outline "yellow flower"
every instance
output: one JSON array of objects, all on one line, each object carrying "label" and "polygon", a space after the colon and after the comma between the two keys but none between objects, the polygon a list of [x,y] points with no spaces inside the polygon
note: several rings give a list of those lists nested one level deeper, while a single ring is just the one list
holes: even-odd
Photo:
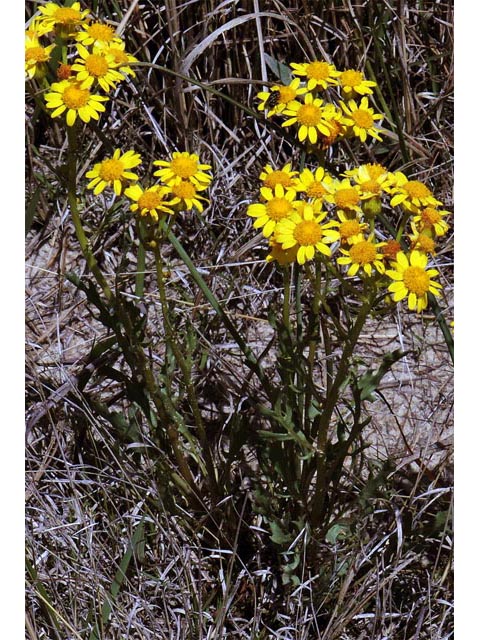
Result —
[{"label": "yellow flower", "polygon": [[413,224],[412,225],[413,233],[408,236],[410,241],[410,249],[413,250],[414,249],[428,255],[435,255],[436,251],[435,240],[428,231],[422,232],[418,232]]},{"label": "yellow flower", "polygon": [[113,27],[109,25],[98,22],[94,22],[89,25],[83,25],[83,29],[76,34],[76,41],[86,46],[103,44],[122,43],[121,37],[117,36]]},{"label": "yellow flower", "polygon": [[158,170],[152,175],[160,177],[161,181],[169,186],[177,184],[183,180],[187,180],[197,187],[208,186],[212,180],[212,176],[204,171],[211,169],[210,165],[199,163],[199,156],[195,154],[191,154],[187,152],[173,152],[173,153],[170,161],[158,160],[154,161],[153,164],[164,168]]},{"label": "yellow flower", "polygon": [[116,149],[112,157],[107,158],[100,162],[94,165],[94,168],[86,173],[86,178],[93,178],[86,187],[94,190],[94,195],[98,195],[108,186],[113,187],[114,192],[117,196],[121,195],[122,190],[127,180],[137,181],[139,176],[128,170],[141,164],[141,159],[140,155],[131,150],[121,155],[121,149]]},{"label": "yellow flower", "polygon": [[298,171],[292,171],[292,167],[291,163],[287,163],[280,169],[274,169],[270,165],[266,165],[258,178],[263,182],[263,186],[273,189],[275,188],[276,184],[280,184],[286,189],[293,188],[297,190],[295,177],[298,175]]},{"label": "yellow flower", "polygon": [[129,207],[132,211],[136,212],[141,216],[150,216],[156,222],[158,221],[159,213],[162,212],[172,215],[174,213],[172,209],[171,203],[167,198],[171,192],[166,186],[156,185],[144,190],[138,183],[127,188],[124,193],[129,199],[133,200],[133,204]]},{"label": "yellow flower", "polygon": [[42,19],[36,17],[31,20],[25,32],[25,37],[32,39],[38,39],[45,34],[49,33],[53,30],[53,26],[45,25]]},{"label": "yellow flower", "polygon": [[101,102],[107,101],[109,97],[91,94],[90,90],[80,87],[79,82],[67,80],[62,81],[51,85],[52,92],[45,94],[46,107],[53,110],[50,117],[54,118],[60,115],[66,111],[66,122],[68,126],[73,126],[78,115],[82,121],[88,122],[92,119],[99,120],[99,112],[105,111],[105,107]]},{"label": "yellow flower", "polygon": [[53,2],[49,2],[45,5],[39,7],[40,14],[39,21],[42,25],[42,29],[48,29],[48,31],[55,29],[62,37],[67,37],[75,31],[76,27],[84,23],[86,18],[89,14],[89,10],[81,11],[80,2],[75,2],[69,7],[62,7]]},{"label": "yellow flower", "polygon": [[103,49],[95,47],[91,53],[81,44],[77,44],[77,50],[81,59],[77,59],[72,66],[72,70],[77,72],[76,78],[82,88],[90,88],[96,81],[107,94],[108,91],[125,78],[116,68],[116,64],[112,56],[104,53]]},{"label": "yellow flower", "polygon": [[364,234],[368,228],[368,224],[360,221],[356,217],[352,218],[347,217],[344,212],[340,211],[338,213],[339,222],[335,222],[335,226],[337,226],[342,244],[352,244],[357,241],[364,239]]},{"label": "yellow flower", "polygon": [[255,203],[248,206],[247,215],[256,219],[253,225],[256,229],[261,227],[264,236],[269,237],[274,233],[277,223],[284,218],[294,212],[294,203],[296,196],[296,192],[292,190],[285,190],[282,185],[277,184],[273,190],[267,187],[261,187],[260,192],[262,197],[265,202]]},{"label": "yellow flower", "polygon": [[368,135],[380,141],[382,140],[375,125],[375,121],[383,118],[382,114],[375,114],[373,108],[368,108],[368,97],[363,97],[359,105],[353,100],[348,100],[348,106],[342,101],[339,102],[345,114],[343,123],[352,130],[354,135],[360,138],[361,142],[365,142]]},{"label": "yellow flower", "polygon": [[373,93],[371,87],[377,86],[376,82],[366,80],[363,73],[361,71],[348,69],[342,72],[338,78],[338,82],[345,97],[350,97],[355,94],[364,95],[371,94]]},{"label": "yellow flower", "polygon": [[300,87],[300,78],[295,78],[289,85],[279,84],[273,85],[269,91],[263,91],[258,93],[256,97],[260,100],[257,110],[267,112],[267,117],[271,117],[275,115],[283,112],[290,102],[294,100],[299,96],[305,94],[308,90],[304,87]]},{"label": "yellow flower", "polygon": [[198,192],[202,191],[208,188],[207,185],[203,186],[196,186],[191,182],[187,180],[182,180],[174,184],[169,187],[172,197],[170,203],[172,206],[179,205],[177,210],[190,210],[196,207],[198,211],[203,212],[203,205],[201,200],[208,203],[208,199],[198,195]]},{"label": "yellow flower", "polygon": [[297,245],[297,251],[296,258],[299,264],[303,265],[307,261],[312,260],[318,251],[329,258],[331,255],[331,249],[327,245],[339,239],[339,233],[332,228],[333,222],[322,223],[328,212],[322,212],[316,215],[312,206],[306,203],[302,210],[297,210],[292,213],[286,218],[277,223],[275,234],[275,241],[279,242],[285,251]]},{"label": "yellow flower", "polygon": [[355,183],[359,185],[361,194],[367,198],[379,196],[385,191],[389,185],[388,171],[382,165],[376,164],[368,164],[364,165],[361,165],[353,170],[345,171],[345,175],[351,177]]},{"label": "yellow flower", "polygon": [[344,211],[347,215],[347,217],[354,217],[357,212],[361,214],[362,210],[360,205],[362,197],[358,185],[352,185],[349,179],[347,178],[341,180],[333,180],[330,182],[325,182],[323,183],[328,193],[324,197],[325,201],[336,206],[339,211]]},{"label": "yellow flower", "polygon": [[305,192],[306,198],[315,199],[322,199],[328,191],[324,185],[332,182],[332,177],[325,172],[324,168],[320,166],[313,171],[307,168],[304,169],[299,175],[297,181],[297,191]]},{"label": "yellow flower", "polygon": [[298,137],[301,142],[307,139],[313,144],[317,143],[319,133],[326,137],[331,134],[332,128],[329,123],[333,119],[338,116],[335,107],[330,103],[324,106],[323,100],[313,97],[312,93],[307,93],[303,104],[295,100],[290,103],[283,113],[288,119],[282,123],[283,128],[295,124],[299,125],[298,133]]},{"label": "yellow flower", "polygon": [[395,281],[389,285],[388,290],[393,293],[393,299],[396,303],[408,296],[408,306],[409,310],[423,311],[428,305],[428,292],[436,296],[438,296],[442,286],[432,279],[439,274],[436,269],[427,269],[428,256],[415,250],[408,255],[402,252],[398,252],[396,262],[392,265],[393,269],[386,271],[386,275]]},{"label": "yellow flower", "polygon": [[55,46],[55,44],[53,44],[43,47],[37,37],[27,35],[25,39],[25,73],[28,78],[31,79],[35,77],[44,77],[46,70],[46,63],[50,58],[51,53]]},{"label": "yellow flower", "polygon": [[309,63],[291,63],[290,65],[293,70],[293,75],[305,77],[307,81],[307,87],[308,91],[318,88],[325,89],[333,85],[337,85],[340,72],[336,70],[335,66],[324,61],[314,61]]},{"label": "yellow flower", "polygon": [[135,73],[130,66],[131,63],[138,62],[138,59],[129,53],[125,52],[125,44],[121,39],[116,39],[108,44],[100,42],[97,47],[105,53],[103,54],[110,56],[113,60],[115,66],[119,71],[132,77],[136,77]]},{"label": "yellow flower", "polygon": [[298,245],[294,245],[288,249],[283,249],[281,243],[277,242],[274,237],[269,238],[270,253],[266,257],[266,262],[270,262],[275,261],[281,266],[285,266],[292,263],[296,261],[298,248]]},{"label": "yellow flower", "polygon": [[435,198],[429,188],[422,182],[415,180],[409,180],[402,172],[398,171],[391,175],[393,185],[390,191],[393,195],[390,203],[392,207],[400,204],[408,211],[416,213],[420,207],[436,207],[443,204]]},{"label": "yellow flower", "polygon": [[419,231],[427,230],[432,231],[438,236],[444,236],[450,227],[443,218],[449,214],[449,212],[444,210],[439,210],[433,207],[426,207],[419,210],[417,214],[413,218],[413,223]]},{"label": "yellow flower", "polygon": [[347,272],[347,276],[355,276],[361,268],[370,277],[373,272],[374,267],[378,273],[382,274],[386,271],[383,262],[384,255],[379,251],[386,243],[375,243],[373,235],[366,239],[355,239],[349,249],[339,249],[343,255],[337,259],[338,264],[343,265],[350,265]]}]

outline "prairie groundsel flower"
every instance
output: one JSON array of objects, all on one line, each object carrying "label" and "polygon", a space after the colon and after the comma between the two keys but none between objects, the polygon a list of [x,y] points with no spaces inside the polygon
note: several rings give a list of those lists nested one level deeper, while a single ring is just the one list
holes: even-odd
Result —
[{"label": "prairie groundsel flower", "polygon": [[51,44],[46,46],[42,46],[38,38],[34,36],[29,36],[27,35],[25,39],[25,73],[28,78],[31,79],[35,77],[44,77],[46,70],[46,63],[50,58],[51,53],[55,46],[55,44]]},{"label": "prairie groundsel flower", "polygon": [[435,255],[436,250],[436,246],[435,241],[429,232],[418,232],[412,224],[413,229],[413,233],[408,236],[410,243],[410,250],[417,250],[422,253],[429,255]]},{"label": "prairie groundsel flower", "polygon": [[77,49],[80,59],[77,59],[72,66],[72,70],[77,72],[76,78],[82,88],[91,88],[96,81],[104,91],[108,93],[116,84],[125,78],[116,68],[116,64],[112,56],[104,53],[102,49],[94,47],[93,52],[89,52],[82,44],[77,44]]},{"label": "prairie groundsel flower", "polygon": [[307,91],[307,87],[300,87],[300,79],[295,77],[289,85],[277,84],[273,85],[269,91],[263,91],[258,93],[256,97],[261,100],[256,109],[266,112],[267,117],[271,117],[277,114],[281,114],[291,101],[295,100],[299,96],[304,95]]},{"label": "prairie groundsel flower", "polygon": [[428,293],[438,296],[442,287],[443,286],[432,279],[439,274],[436,269],[427,269],[428,258],[426,255],[414,250],[409,255],[402,252],[398,252],[396,261],[392,265],[393,268],[386,271],[386,275],[394,281],[388,286],[388,290],[393,293],[393,300],[397,302],[407,297],[409,310],[420,312],[424,310],[428,305]]},{"label": "prairie groundsel flower", "polygon": [[121,43],[122,41],[120,37],[116,35],[114,28],[112,26],[98,22],[94,22],[89,25],[83,25],[83,28],[75,36],[76,41],[85,46],[96,45],[108,45],[114,43]]},{"label": "prairie groundsel flower", "polygon": [[439,210],[433,207],[426,207],[419,210],[413,218],[412,222],[419,231],[428,231],[432,232],[437,236],[441,236],[445,235],[449,228],[448,224],[443,218],[449,214],[449,211]]},{"label": "prairie groundsel flower", "polygon": [[141,216],[149,216],[155,222],[157,222],[161,213],[165,213],[173,215],[173,211],[170,200],[170,191],[168,187],[159,185],[155,185],[144,190],[139,184],[135,184],[125,189],[124,195],[134,202],[130,207],[132,211],[137,213]]},{"label": "prairie groundsel flower", "polygon": [[420,207],[437,207],[443,203],[435,199],[430,189],[425,184],[420,181],[414,180],[409,180],[406,175],[398,171],[390,175],[393,183],[390,191],[393,197],[390,202],[391,206],[395,206],[400,205],[410,212],[416,213]]},{"label": "prairie groundsel flower", "polygon": [[208,199],[199,195],[199,192],[206,190],[208,187],[207,185],[197,186],[188,180],[182,180],[168,187],[172,197],[169,204],[179,210],[190,210],[195,207],[199,212],[203,212],[204,207],[201,201],[208,203]]},{"label": "prairie groundsel flower", "polygon": [[381,250],[384,256],[387,261],[392,262],[396,260],[397,254],[401,251],[401,247],[400,242],[392,238],[387,240]]},{"label": "prairie groundsel flower", "polygon": [[183,180],[191,181],[196,187],[208,186],[212,180],[212,176],[204,171],[211,169],[211,166],[206,164],[200,164],[198,155],[185,152],[173,152],[170,160],[157,160],[153,162],[153,165],[164,167],[154,172],[153,176],[158,176],[164,184],[171,186],[179,183]]},{"label": "prairie groundsel flower", "polygon": [[303,265],[306,261],[312,260],[318,251],[329,258],[331,255],[331,250],[328,245],[339,239],[339,235],[338,231],[334,230],[332,222],[322,223],[328,212],[322,212],[317,215],[311,205],[305,204],[302,209],[298,209],[286,218],[278,222],[275,232],[275,241],[279,242],[284,250],[297,246],[296,258],[299,264]]},{"label": "prairie groundsel flower", "polygon": [[357,217],[352,218],[348,218],[342,210],[337,213],[339,221],[335,221],[335,225],[338,229],[342,245],[347,244],[352,244],[357,241],[364,239],[364,235],[368,228],[368,224],[360,221]]},{"label": "prairie groundsel flower", "polygon": [[60,6],[53,2],[49,2],[45,5],[39,7],[40,14],[39,21],[42,25],[42,29],[55,30],[61,37],[67,37],[74,33],[77,27],[85,23],[86,18],[89,14],[89,10],[82,11],[79,2],[73,2],[71,6],[67,7]]},{"label": "prairie groundsel flower", "polygon": [[374,269],[382,275],[385,271],[385,267],[383,263],[384,255],[380,252],[385,243],[375,243],[373,236],[371,236],[367,239],[363,238],[354,240],[352,245],[347,249],[340,248],[340,252],[344,255],[336,259],[339,265],[349,265],[347,272],[347,276],[355,276],[361,270],[368,276],[372,275]]},{"label": "prairie groundsel flower", "polygon": [[304,192],[307,198],[312,199],[322,199],[328,193],[325,184],[331,183],[333,179],[328,173],[326,173],[323,167],[318,167],[313,171],[305,167],[300,173],[297,180],[297,191]]},{"label": "prairie groundsel flower", "polygon": [[112,187],[116,195],[120,196],[125,185],[128,180],[137,181],[139,176],[129,170],[141,164],[141,159],[140,155],[132,150],[122,154],[120,149],[116,149],[112,157],[107,158],[100,162],[94,165],[93,169],[86,173],[86,177],[92,179],[86,187],[93,190],[94,195],[100,194],[107,186]]},{"label": "prairie groundsel flower", "polygon": [[102,103],[109,99],[105,96],[94,95],[87,88],[82,88],[77,81],[63,80],[51,85],[51,92],[45,94],[46,107],[54,110],[51,114],[52,118],[58,117],[66,111],[66,122],[68,126],[73,126],[78,115],[82,121],[88,122],[92,119],[99,120],[99,113],[105,111],[105,107]]},{"label": "prairie groundsel flower", "polygon": [[275,261],[282,267],[295,262],[297,258],[298,245],[295,245],[287,249],[283,249],[282,244],[277,241],[272,236],[269,240],[270,253],[266,257],[266,262],[270,262]]},{"label": "prairie groundsel flower", "polygon": [[137,77],[130,64],[138,62],[138,59],[131,54],[125,51],[125,44],[121,39],[116,39],[109,43],[98,42],[98,48],[102,50],[104,54],[109,56],[113,59],[116,69],[122,73],[129,75],[132,77]]},{"label": "prairie groundsel flower", "polygon": [[352,99],[346,104],[342,101],[339,102],[345,114],[342,122],[349,127],[355,136],[359,137],[362,142],[365,142],[368,135],[380,141],[382,140],[379,134],[379,130],[375,125],[375,121],[383,119],[383,114],[375,114],[373,108],[368,108],[368,97],[363,97],[359,105]]},{"label": "prairie groundsel flower", "polygon": [[297,123],[298,127],[298,137],[301,143],[308,138],[309,142],[313,144],[317,142],[319,134],[327,137],[332,133],[332,128],[329,123],[333,119],[338,116],[334,105],[328,103],[325,106],[323,100],[313,97],[312,93],[306,93],[303,103],[295,100],[290,103],[283,113],[288,119],[282,123],[282,127],[287,127]]},{"label": "prairie groundsel flower", "polygon": [[337,210],[345,212],[348,217],[355,217],[356,213],[362,213],[361,205],[361,198],[360,187],[357,185],[352,185],[349,179],[346,178],[341,180],[335,180],[323,183],[328,193],[324,197],[325,201],[336,206]]},{"label": "prairie groundsel flower", "polygon": [[342,94],[346,97],[354,97],[355,94],[362,95],[373,94],[372,87],[378,86],[376,82],[370,81],[365,79],[364,75],[361,71],[349,69],[342,72],[338,78],[338,83],[341,88]]},{"label": "prairie groundsel flower", "polygon": [[296,197],[296,192],[292,190],[285,190],[282,185],[277,184],[273,190],[267,187],[262,187],[259,191],[264,202],[255,203],[248,206],[247,215],[256,219],[253,225],[256,229],[261,228],[264,236],[268,238],[274,233],[277,223],[288,216],[295,211],[294,204]]},{"label": "prairie groundsel flower", "polygon": [[330,86],[338,84],[338,80],[340,73],[333,64],[323,61],[317,61],[319,60],[308,63],[291,63],[290,65],[293,70],[293,75],[306,79],[308,92],[318,88],[321,89],[326,89]]},{"label": "prairie groundsel flower", "polygon": [[297,182],[296,177],[298,175],[298,171],[292,171],[292,167],[291,163],[287,163],[280,169],[275,169],[270,165],[266,165],[258,178],[263,182],[263,186],[267,187],[273,190],[278,183],[286,189],[292,188],[298,190],[296,186]]}]

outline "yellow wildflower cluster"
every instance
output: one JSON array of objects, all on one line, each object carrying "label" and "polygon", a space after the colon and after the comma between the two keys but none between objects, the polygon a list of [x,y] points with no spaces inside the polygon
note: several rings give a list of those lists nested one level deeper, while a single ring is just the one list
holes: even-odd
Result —
[{"label": "yellow wildflower cluster", "polygon": [[327,148],[340,138],[357,137],[364,143],[368,136],[381,141],[380,130],[376,124],[384,116],[375,112],[370,105],[368,96],[372,94],[376,83],[365,78],[362,71],[350,69],[340,71],[332,64],[325,61],[316,60],[308,63],[290,63],[292,80],[288,84],[276,83],[268,90],[257,93],[259,101],[258,109],[265,112],[268,117],[281,116],[283,127],[296,126],[298,138],[301,142],[306,141],[321,148]]},{"label": "yellow wildflower cluster", "polygon": [[116,196],[123,194],[132,201],[130,209],[148,221],[157,222],[161,214],[165,213],[173,215],[176,211],[190,211],[195,207],[198,211],[202,212],[207,199],[199,194],[207,189],[213,178],[207,171],[211,169],[211,165],[201,164],[198,155],[186,152],[174,152],[168,160],[157,160],[152,164],[163,167],[152,174],[161,180],[144,189],[139,183],[139,176],[130,170],[142,163],[141,155],[130,149],[124,153],[117,148],[112,155],[95,164],[93,168],[85,174],[90,181],[86,187],[93,190],[94,195],[100,195],[107,187],[112,188]]},{"label": "yellow wildflower cluster", "polygon": [[[422,311],[427,307],[429,292],[437,296],[442,286],[433,279],[439,271],[427,267],[428,254],[432,254],[435,238],[446,233],[448,226],[444,219],[448,212],[437,208],[443,204],[435,198],[429,188],[419,180],[409,180],[402,172],[390,172],[380,164],[364,164],[346,171],[338,177],[331,175],[321,167],[305,168],[300,172],[292,169],[292,163],[287,163],[281,169],[266,165],[260,174],[259,199],[248,206],[247,215],[254,219],[253,225],[269,240],[270,251],[266,258],[267,262],[275,261],[282,267],[297,261],[300,265],[316,258],[327,260],[337,269],[346,269],[347,277],[374,278],[379,287],[385,287],[392,294],[395,302],[408,297],[408,309]],[[404,213],[403,222],[394,239],[381,228],[380,214],[384,209],[400,206]],[[409,221],[413,235],[405,234],[405,226]]]},{"label": "yellow wildflower cluster", "polygon": [[114,26],[90,19],[89,10],[81,10],[79,2],[74,2],[69,6],[62,6],[52,2],[39,7],[38,15],[31,21],[25,33],[25,71],[27,79],[41,82],[46,89],[45,98],[47,109],[51,110],[51,117],[55,118],[65,114],[67,126],[73,126],[78,117],[83,121],[98,120],[101,113],[105,111],[105,103],[109,98],[101,92],[107,94],[128,76],[136,76],[130,65],[137,61],[135,57],[125,51],[125,42],[116,34]]}]

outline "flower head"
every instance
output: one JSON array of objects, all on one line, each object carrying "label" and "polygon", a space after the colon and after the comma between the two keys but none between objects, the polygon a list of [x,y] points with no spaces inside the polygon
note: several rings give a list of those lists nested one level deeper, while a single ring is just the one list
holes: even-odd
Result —
[{"label": "flower head", "polygon": [[72,66],[72,70],[77,72],[76,77],[82,88],[90,88],[96,81],[106,93],[117,84],[124,79],[123,75],[116,69],[117,66],[112,56],[105,53],[103,49],[95,47],[91,53],[81,44],[77,44],[77,48],[80,58],[76,60]]},{"label": "flower head", "polygon": [[169,197],[170,191],[167,187],[159,185],[155,185],[144,190],[138,183],[126,188],[124,194],[134,202],[130,207],[131,210],[137,213],[141,216],[149,216],[153,221],[158,222],[160,212],[174,214]]},{"label": "flower head", "polygon": [[435,255],[436,249],[435,241],[431,234],[427,231],[423,232],[419,232],[416,230],[414,225],[412,225],[413,233],[408,236],[410,241],[410,248],[417,250],[422,253],[429,255]]},{"label": "flower head", "polygon": [[159,177],[163,183],[170,186],[185,180],[192,182],[196,187],[208,186],[212,179],[211,175],[204,172],[212,168],[206,164],[200,164],[198,155],[185,152],[173,152],[173,153],[170,161],[158,160],[154,161],[153,164],[162,168],[152,174]]},{"label": "flower head", "polygon": [[270,237],[269,240],[270,253],[266,257],[266,262],[270,262],[275,261],[281,266],[285,266],[292,263],[296,261],[298,249],[298,245],[295,245],[287,249],[283,249],[282,244],[277,241],[274,237]]},{"label": "flower head", "polygon": [[310,199],[322,199],[328,193],[325,184],[332,183],[332,177],[325,172],[324,168],[320,166],[313,171],[307,168],[304,168],[297,178],[297,191],[305,192],[305,195]]},{"label": "flower head", "polygon": [[247,210],[247,215],[256,219],[253,225],[256,229],[261,227],[264,236],[269,237],[274,233],[277,223],[294,212],[294,204],[296,196],[296,192],[292,190],[285,190],[281,184],[277,184],[273,190],[267,187],[261,187],[260,193],[264,202],[255,203],[250,205]]},{"label": "flower head", "polygon": [[55,30],[63,37],[68,37],[75,31],[77,27],[84,23],[86,18],[89,14],[89,10],[82,11],[79,2],[73,2],[71,6],[67,7],[60,6],[53,2],[49,2],[45,5],[39,7],[40,14],[39,21],[42,29],[50,31]]},{"label": "flower head", "polygon": [[208,199],[199,195],[199,192],[203,191],[208,188],[207,185],[203,186],[197,186],[188,180],[182,180],[171,185],[169,188],[172,198],[170,202],[172,206],[178,205],[178,210],[190,210],[195,207],[198,211],[203,212],[203,206],[202,201],[209,203]]},{"label": "flower head", "polygon": [[94,22],[88,25],[83,25],[83,29],[76,34],[76,40],[85,46],[104,44],[108,45],[114,43],[121,43],[122,41],[120,37],[116,35],[114,28],[112,26],[98,22]]},{"label": "flower head", "polygon": [[416,180],[409,180],[402,172],[398,171],[391,175],[392,185],[390,190],[393,196],[390,202],[391,206],[401,205],[408,211],[416,213],[420,207],[437,207],[443,203],[435,199],[431,191],[423,182]]},{"label": "flower head", "polygon": [[324,61],[320,61],[316,60],[309,63],[291,63],[290,65],[293,70],[293,75],[303,77],[306,79],[308,92],[316,88],[325,89],[330,86],[338,84],[338,79],[341,74],[335,67],[335,66]]},{"label": "flower head", "polygon": [[316,214],[313,207],[309,204],[305,204],[302,210],[298,209],[289,216],[278,223],[275,232],[275,240],[281,244],[284,250],[297,246],[297,251],[296,258],[299,264],[303,265],[306,261],[312,260],[317,252],[329,257],[331,256],[331,249],[327,245],[339,239],[339,233],[333,229],[333,222],[322,223],[328,212],[323,212]]},{"label": "flower head", "polygon": [[441,288],[441,285],[432,279],[439,274],[436,269],[427,269],[428,258],[426,255],[414,250],[408,255],[402,252],[398,252],[396,261],[392,266],[393,268],[386,271],[386,275],[391,278],[394,282],[389,285],[388,290],[393,293],[393,300],[397,302],[407,297],[409,310],[423,311],[428,305],[428,293],[438,296]]},{"label": "flower head", "polygon": [[105,106],[101,103],[109,99],[105,96],[94,95],[87,88],[82,88],[77,81],[63,80],[62,81],[51,85],[52,92],[45,94],[46,107],[53,110],[50,117],[54,118],[59,116],[66,111],[66,122],[68,126],[73,126],[78,115],[82,121],[88,122],[92,119],[99,120],[99,112],[105,111]]},{"label": "flower head", "polygon": [[338,210],[344,212],[351,217],[362,212],[360,205],[362,196],[358,185],[352,185],[349,179],[347,178],[341,180],[332,180],[330,183],[324,182],[327,193],[324,197],[325,201],[336,206]]},{"label": "flower head", "polygon": [[347,104],[340,100],[340,104],[345,114],[343,121],[345,125],[350,128],[355,136],[359,137],[362,142],[365,142],[368,135],[380,141],[382,140],[375,125],[375,120],[381,120],[384,116],[380,114],[375,114],[373,108],[368,108],[368,97],[363,97],[359,105],[353,100],[349,100]]},{"label": "flower head", "polygon": [[333,130],[329,122],[337,117],[337,112],[334,106],[331,104],[324,105],[323,99],[314,98],[311,93],[306,93],[304,103],[295,100],[290,103],[283,113],[289,118],[281,124],[284,128],[293,124],[299,125],[298,133],[298,137],[301,142],[307,139],[313,144],[317,143],[319,133],[324,136],[328,137]]},{"label": "flower head", "polygon": [[367,239],[358,239],[354,240],[352,245],[347,249],[340,249],[343,256],[338,258],[337,262],[342,265],[350,265],[347,272],[347,276],[353,276],[357,274],[360,269],[368,276],[372,276],[374,267],[378,273],[384,274],[385,268],[383,262],[384,255],[380,252],[385,243],[375,243],[373,236],[371,236]]},{"label": "flower head", "polygon": [[360,221],[357,217],[351,218],[347,217],[343,211],[339,211],[338,213],[339,222],[335,222],[339,232],[342,245],[343,244],[352,244],[360,240],[364,239],[364,234],[368,228],[368,224]]},{"label": "flower head", "polygon": [[86,187],[94,190],[94,195],[100,194],[107,186],[112,187],[117,196],[121,195],[122,190],[128,180],[138,181],[138,176],[129,170],[141,164],[141,159],[140,155],[132,150],[122,154],[120,149],[116,149],[112,157],[106,158],[102,161],[94,165],[94,168],[86,173],[86,177],[92,179]]},{"label": "flower head", "polygon": [[46,63],[50,58],[51,53],[55,46],[55,44],[44,46],[42,46],[38,38],[34,36],[29,36],[27,35],[25,39],[25,73],[28,78],[31,79],[35,77],[44,76],[46,71]]},{"label": "flower head", "polygon": [[131,54],[125,51],[125,42],[119,39],[116,39],[109,43],[100,42],[97,47],[102,50],[104,54],[111,57],[115,66],[119,71],[132,77],[137,76],[129,64],[138,62],[138,59]]},{"label": "flower head", "polygon": [[396,260],[397,255],[401,250],[401,246],[399,242],[392,238],[387,240],[381,250],[381,251],[385,257],[385,259],[391,262]]},{"label": "flower head", "polygon": [[376,82],[366,80],[363,73],[361,71],[349,69],[342,72],[341,73],[338,79],[338,83],[345,97],[351,97],[356,94],[363,95],[372,94],[372,87],[378,86]]},{"label": "flower head", "polygon": [[257,107],[259,111],[266,111],[267,118],[283,112],[290,102],[294,100],[299,96],[304,95],[308,90],[304,87],[300,87],[300,79],[295,77],[289,85],[277,84],[273,85],[269,91],[258,92],[257,97],[260,101]]},{"label": "flower head", "polygon": [[442,219],[450,213],[448,211],[440,210],[433,207],[426,207],[419,210],[416,215],[414,215],[412,222],[419,231],[429,231],[434,233],[438,236],[442,236],[445,235],[449,228],[448,223]]},{"label": "flower head", "polygon": [[292,171],[292,167],[291,163],[287,163],[280,169],[275,169],[269,165],[265,166],[259,177],[265,187],[272,189],[278,184],[282,185],[286,189],[293,188],[298,190],[296,186],[297,182],[296,177],[298,175],[298,171]]}]

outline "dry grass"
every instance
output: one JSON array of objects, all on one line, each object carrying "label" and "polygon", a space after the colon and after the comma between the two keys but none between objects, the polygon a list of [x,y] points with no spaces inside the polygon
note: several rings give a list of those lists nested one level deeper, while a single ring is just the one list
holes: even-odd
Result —
[{"label": "dry grass", "polygon": [[[392,318],[372,321],[362,339],[362,368],[378,362],[385,348],[410,351],[383,381],[378,398],[368,407],[372,415],[361,466],[347,469],[338,490],[337,528],[321,537],[302,529],[296,542],[300,585],[282,584],[282,561],[260,514],[254,511],[247,463],[233,469],[232,492],[214,516],[217,528],[207,530],[187,512],[172,512],[168,488],[161,483],[162,453],[154,442],[125,442],[99,409],[100,401],[138,426],[140,419],[120,386],[84,369],[93,342],[104,337],[104,328],[91,314],[82,293],[63,277],[66,272],[86,273],[54,168],[65,159],[62,131],[46,119],[27,129],[27,202],[40,186],[35,218],[26,238],[27,401],[26,494],[27,530],[27,638],[56,640],[273,638],[339,640],[446,640],[453,637],[452,586],[452,367],[440,330],[430,314],[414,318],[402,311]],[[146,66],[115,95],[106,134],[118,145],[133,146],[149,163],[175,149],[189,149],[211,160],[215,178],[206,215],[185,218],[181,239],[218,299],[257,353],[264,349],[272,333],[266,314],[278,301],[283,281],[264,261],[265,247],[255,241],[244,212],[257,191],[258,173],[267,162],[277,165],[291,160],[292,145],[231,102],[252,106],[267,71],[265,53],[286,63],[324,55],[341,68],[365,66],[381,87],[374,99],[377,109],[389,106],[391,137],[375,147],[375,160],[395,170],[414,169],[414,175],[434,185],[436,194],[452,212],[452,32],[452,6],[447,2],[352,3],[348,1],[283,3],[279,2],[129,2],[98,2],[98,15],[118,23],[126,16],[124,36],[129,50],[141,60],[166,66],[223,92],[231,101]],[[166,255],[170,273],[169,294],[181,319],[193,318],[198,352],[204,354],[204,367],[194,372],[210,436],[222,450],[236,415],[248,420],[248,398],[258,393],[233,342],[189,281],[186,268],[172,250]],[[133,297],[135,282],[134,232],[123,204],[106,221],[101,201],[88,198],[84,218],[97,259],[112,285],[121,281],[124,293]],[[147,264],[144,303],[147,336],[155,343],[159,330],[158,302],[152,264]],[[443,309],[450,321],[453,295],[453,232],[437,256],[444,287]],[[93,134],[85,140],[79,169],[84,173],[106,150]],[[354,162],[348,149],[327,159],[334,167]],[[185,298],[182,287],[190,289],[193,306]]]}]

